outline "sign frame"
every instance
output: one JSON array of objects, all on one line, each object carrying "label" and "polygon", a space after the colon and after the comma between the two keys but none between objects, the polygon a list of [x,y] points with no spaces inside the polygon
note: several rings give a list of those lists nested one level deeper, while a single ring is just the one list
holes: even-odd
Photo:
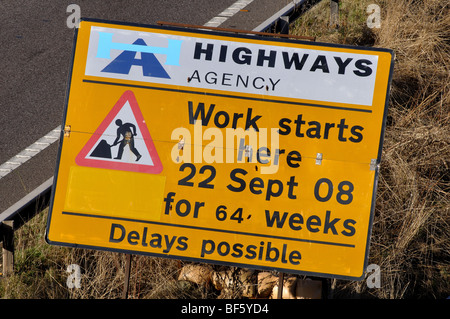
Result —
[{"label": "sign frame", "polygon": [[[126,249],[100,246],[93,244],[83,244],[67,241],[52,240],[49,236],[52,221],[55,197],[58,186],[58,176],[61,163],[60,163],[64,139],[64,130],[62,130],[60,139],[51,198],[45,237],[48,244],[79,248],[83,248],[125,253],[130,254],[136,254],[198,262],[203,262],[221,265],[243,267],[261,270],[275,270],[283,272],[313,276],[331,278],[350,280],[363,280],[365,275],[364,272],[368,264],[370,241],[372,230],[375,207],[377,187],[386,123],[392,77],[394,65],[394,54],[392,50],[379,48],[363,47],[357,47],[345,45],[314,42],[310,42],[280,38],[265,38],[252,35],[241,35],[205,30],[187,29],[178,27],[140,24],[94,19],[82,19],[82,21],[94,23],[117,25],[126,27],[149,28],[153,30],[160,30],[163,32],[176,32],[194,34],[201,36],[215,36],[223,38],[238,39],[245,41],[246,39],[257,40],[262,40],[269,43],[276,43],[277,45],[285,43],[307,45],[313,47],[325,47],[340,49],[353,49],[361,51],[380,52],[384,52],[391,55],[389,74],[387,81],[386,94],[384,105],[382,122],[380,130],[380,135],[376,160],[372,165],[374,176],[373,188],[371,191],[370,213],[366,238],[365,239],[365,249],[362,273],[358,276],[337,274],[314,271],[296,270],[291,268],[264,266],[246,262],[239,262],[239,263],[213,259],[175,255],[166,253],[147,252],[140,250]],[[63,129],[67,124],[67,115],[72,84],[73,71],[79,30],[75,28],[71,65],[68,80],[62,123]],[[178,91],[175,89],[164,89],[168,91]],[[157,224],[164,224],[157,221],[150,223]],[[132,89],[133,85],[123,85]],[[223,233],[232,233],[232,231],[227,230]],[[182,87],[179,92],[186,92]],[[71,213],[74,216],[83,214]],[[218,96],[221,94],[209,94]],[[122,220],[119,216],[116,220]],[[233,233],[239,234],[239,230]],[[97,217],[93,213],[92,217]],[[138,84],[133,87],[139,87]]]}]

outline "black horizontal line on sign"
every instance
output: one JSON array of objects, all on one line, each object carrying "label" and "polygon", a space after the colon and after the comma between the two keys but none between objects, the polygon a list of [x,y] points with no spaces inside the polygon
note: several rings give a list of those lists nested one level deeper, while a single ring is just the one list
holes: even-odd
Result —
[{"label": "black horizontal line on sign", "polygon": [[248,97],[206,92],[190,91],[191,90],[174,89],[157,87],[141,85],[128,84],[124,83],[110,82],[93,80],[83,79],[83,82],[90,83],[108,85],[121,86],[137,88],[155,90],[184,93],[221,97],[238,99],[258,101],[276,103],[295,105],[300,105],[304,106],[330,109],[334,109],[346,111],[360,112],[367,113],[372,113],[372,110],[368,109],[362,109],[346,107],[340,107],[336,106],[307,103],[279,100]]},{"label": "black horizontal line on sign", "polygon": [[149,221],[136,219],[117,217],[106,216],[90,214],[70,212],[63,211],[62,214],[75,216],[95,218],[108,219],[135,222],[158,225],[163,226],[183,228],[198,230],[235,234],[249,236],[269,238],[287,240],[293,241],[327,245],[344,247],[355,248],[355,245],[351,244],[321,241],[287,237],[253,233],[236,231],[204,227],[185,225],[165,223],[163,222]]}]

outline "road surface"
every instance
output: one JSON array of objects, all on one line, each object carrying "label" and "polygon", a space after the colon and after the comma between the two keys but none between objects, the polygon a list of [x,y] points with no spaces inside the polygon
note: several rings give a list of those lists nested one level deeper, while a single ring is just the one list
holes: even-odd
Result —
[{"label": "road surface", "polygon": [[[2,73],[0,83],[0,165],[6,163],[32,145],[44,148],[28,160],[6,174],[0,175],[0,213],[4,211],[53,176],[57,157],[58,132],[51,132],[61,124],[65,100],[68,73],[70,69],[74,30],[67,26],[67,20],[71,13],[67,11],[68,4],[74,3],[78,5],[83,17],[147,24],[154,24],[158,21],[162,21],[201,25],[209,25],[248,30],[254,29],[292,1],[286,0],[163,0],[106,1],[98,0],[43,1],[39,0],[3,0],[0,5],[1,18],[0,23],[0,37],[2,44],[0,48],[0,69]],[[35,141],[50,142],[56,140],[47,147]],[[233,10],[237,4],[241,10]],[[42,138],[50,133],[49,138]],[[15,165],[5,165],[11,168]]]}]

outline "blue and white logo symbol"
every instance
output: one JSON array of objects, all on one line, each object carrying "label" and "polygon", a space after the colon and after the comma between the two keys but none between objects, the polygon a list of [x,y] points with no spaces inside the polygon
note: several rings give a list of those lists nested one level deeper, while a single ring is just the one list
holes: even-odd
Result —
[{"label": "blue and white logo symbol", "polygon": [[[150,46],[140,37],[131,44],[121,43],[112,41],[113,33],[103,32],[99,32],[98,48],[96,58],[111,59],[111,50],[118,50],[123,51],[111,62],[101,70],[101,72],[128,75],[133,65],[141,67],[143,76],[150,77],[166,78],[170,79],[169,75],[154,54],[161,54],[166,56],[165,65],[179,66],[181,47],[182,40],[168,39],[168,47],[158,47]],[[142,57],[137,57],[138,51]]]}]

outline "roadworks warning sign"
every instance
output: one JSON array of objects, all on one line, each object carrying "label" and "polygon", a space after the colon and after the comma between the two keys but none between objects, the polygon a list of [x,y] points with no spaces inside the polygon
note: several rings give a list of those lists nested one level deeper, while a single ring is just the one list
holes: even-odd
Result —
[{"label": "roadworks warning sign", "polygon": [[[76,158],[76,164],[83,166],[139,172],[158,173],[162,172],[162,166],[152,139],[136,100],[132,91],[126,91],[119,99],[80,152]],[[128,146],[129,152],[124,154],[125,146]]]},{"label": "roadworks warning sign", "polygon": [[53,189],[46,239],[50,244],[99,249],[309,275],[347,279],[362,279],[368,256],[377,182],[393,63],[393,53],[389,50],[287,40],[195,30],[84,20],[77,31],[64,122]]}]

